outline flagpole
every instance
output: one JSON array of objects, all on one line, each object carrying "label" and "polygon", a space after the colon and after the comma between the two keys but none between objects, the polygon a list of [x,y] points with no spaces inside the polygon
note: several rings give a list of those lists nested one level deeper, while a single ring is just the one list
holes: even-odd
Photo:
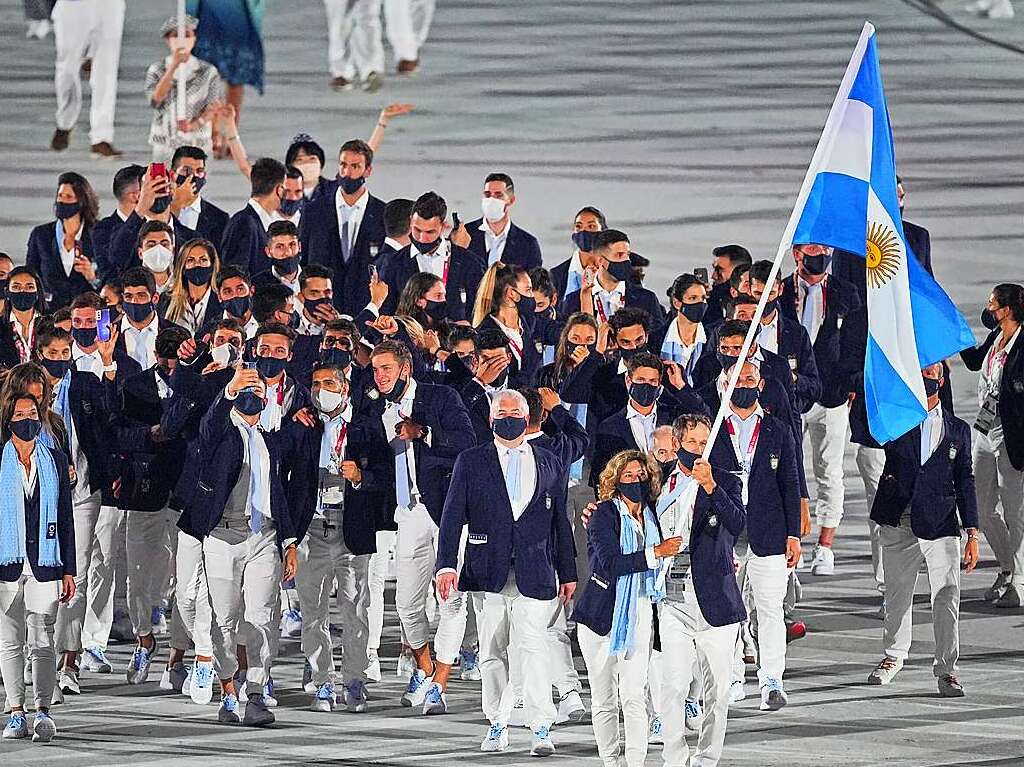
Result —
[{"label": "flagpole", "polygon": [[[183,121],[187,120],[187,84],[185,68],[179,65],[176,72],[176,81],[177,85],[176,94],[177,128],[179,135],[183,132],[182,127]],[[185,20],[186,0],[177,0],[177,46],[182,47],[186,44]]]},{"label": "flagpole", "polygon": [[[707,462],[729,409],[730,401],[742,368],[740,361],[745,361],[758,331],[771,288],[778,277],[784,257],[792,247],[792,240],[803,209],[809,196],[823,156],[831,149],[844,115],[848,98],[869,40],[875,30],[870,22],[866,21],[838,90],[804,179],[778,248],[761,297],[758,302],[748,331],[741,348],[737,361],[728,377],[726,389],[721,398],[720,406],[712,424],[707,444],[701,458]],[[662,567],[658,577],[658,586],[662,586],[673,562],[670,558]],[[672,534],[678,536],[684,523],[680,514]]]}]

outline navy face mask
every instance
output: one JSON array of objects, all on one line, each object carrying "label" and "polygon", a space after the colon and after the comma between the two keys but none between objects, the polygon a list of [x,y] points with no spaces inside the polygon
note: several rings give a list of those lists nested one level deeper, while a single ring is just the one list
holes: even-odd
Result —
[{"label": "navy face mask", "polygon": [[321,362],[329,365],[333,365],[341,367],[347,367],[351,364],[352,356],[350,350],[332,347],[321,350]]},{"label": "navy face mask", "polygon": [[662,480],[665,481],[674,470],[676,465],[676,461],[672,460],[671,461],[659,462],[659,465],[661,470]]},{"label": "navy face mask", "polygon": [[71,365],[71,360],[53,360],[45,358],[40,358],[40,364],[45,368],[49,375],[56,379],[62,379],[70,369]]},{"label": "navy face mask", "polygon": [[571,240],[580,251],[591,252],[593,248],[593,239],[596,232],[590,231],[580,231],[573,233]]},{"label": "navy face mask", "polygon": [[763,317],[767,317],[771,316],[773,312],[775,312],[778,306],[778,299],[773,299],[766,302],[764,310]]},{"label": "navy face mask", "polygon": [[492,426],[493,432],[499,437],[508,441],[513,441],[519,438],[525,431],[527,427],[527,419],[518,417],[508,416],[494,419]]},{"label": "navy face mask", "polygon": [[243,391],[238,393],[235,402],[234,407],[239,413],[249,416],[255,415],[261,412],[265,406],[265,401],[257,392]]},{"label": "navy face mask", "polygon": [[677,453],[677,458],[680,464],[681,464],[687,468],[687,470],[692,470],[696,460],[700,458],[700,455],[692,453],[682,448]]},{"label": "navy face mask", "polygon": [[808,275],[813,276],[824,274],[827,268],[830,259],[825,254],[810,256],[804,255],[802,258],[802,265],[803,269]]},{"label": "navy face mask", "polygon": [[642,407],[648,407],[656,402],[662,391],[661,387],[646,383],[634,383],[630,386],[629,395],[636,403]]},{"label": "navy face mask", "polygon": [[301,207],[303,202],[303,198],[292,200],[293,199],[282,198],[279,207],[279,211],[283,216],[290,217],[294,215]]},{"label": "navy face mask", "polygon": [[981,322],[984,327],[989,330],[993,330],[999,327],[999,322],[992,311],[987,308],[984,308],[981,314]]},{"label": "navy face mask", "polygon": [[693,323],[699,323],[704,318],[708,306],[706,302],[699,302],[690,304],[682,304],[679,311],[687,320]]},{"label": "navy face mask", "polygon": [[32,291],[30,292],[14,292],[9,294],[9,299],[13,308],[18,311],[28,311],[34,307],[38,298],[38,291]]},{"label": "navy face mask", "polygon": [[607,270],[612,277],[620,282],[629,279],[632,273],[632,264],[628,259],[624,261],[608,261]]},{"label": "navy face mask", "polygon": [[90,328],[73,328],[71,332],[73,338],[80,348],[88,348],[97,342],[97,327]]},{"label": "navy face mask", "polygon": [[941,388],[941,383],[938,379],[923,378],[925,392],[928,397],[936,396]]},{"label": "navy face mask", "polygon": [[617,482],[616,487],[619,493],[629,500],[635,503],[640,503],[646,499],[648,491],[648,485],[647,481],[637,481],[628,483],[622,482]]},{"label": "navy face mask", "polygon": [[277,274],[282,275],[292,274],[296,272],[298,268],[298,258],[293,256],[281,259],[275,259],[272,261],[273,269]]},{"label": "navy face mask", "polygon": [[271,357],[257,357],[256,362],[258,371],[265,379],[273,379],[282,373],[288,364],[288,360]]},{"label": "navy face mask", "polygon": [[169,207],[172,199],[171,195],[166,195],[155,198],[150,210],[152,213],[159,214],[165,212]]},{"label": "navy face mask", "polygon": [[303,303],[304,309],[310,317],[316,319],[316,311],[318,307],[324,304],[330,304],[331,299],[327,298],[318,298],[320,299],[304,300]]},{"label": "navy face mask", "polygon": [[759,389],[756,387],[736,387],[733,391],[731,402],[739,408],[744,409],[751,407],[758,401],[759,395]]},{"label": "navy face mask", "polygon": [[633,349],[618,349],[619,353],[620,359],[627,362],[634,356],[639,353],[646,351],[646,343]]},{"label": "navy face mask", "polygon": [[727,371],[736,363],[738,356],[727,355],[719,352],[716,355],[723,371]]},{"label": "navy face mask", "polygon": [[395,403],[400,402],[406,388],[408,379],[404,377],[400,377],[395,383],[391,391],[386,394],[382,393],[384,397],[387,401]]},{"label": "navy face mask", "polygon": [[66,220],[78,214],[80,210],[80,203],[78,202],[69,203],[65,202],[56,202],[54,207],[56,219]]},{"label": "navy face mask", "polygon": [[350,195],[355,193],[364,185],[366,180],[365,177],[351,178],[341,176],[339,179],[339,184],[343,192]]},{"label": "navy face mask", "polygon": [[233,297],[221,303],[226,312],[232,317],[240,319],[248,312],[251,306],[251,296]]},{"label": "navy face mask", "polygon": [[154,311],[154,305],[150,303],[141,304],[137,303],[132,303],[125,301],[123,304],[124,310],[129,319],[138,323],[144,322],[150,318]]},{"label": "navy face mask", "polygon": [[195,286],[203,286],[208,285],[212,276],[213,270],[213,266],[198,266],[185,269],[182,272],[184,279],[189,283]]},{"label": "navy face mask", "polygon": [[447,316],[447,301],[433,301],[428,299],[424,311],[433,323],[438,324],[445,320]]},{"label": "navy face mask", "polygon": [[23,419],[16,421],[12,421],[10,425],[12,433],[24,442],[29,442],[35,439],[41,431],[42,426],[40,421],[36,419]]},{"label": "navy face mask", "polygon": [[438,246],[440,244],[441,239],[440,237],[428,242],[421,242],[411,237],[412,244],[419,253],[425,255],[433,252]]}]

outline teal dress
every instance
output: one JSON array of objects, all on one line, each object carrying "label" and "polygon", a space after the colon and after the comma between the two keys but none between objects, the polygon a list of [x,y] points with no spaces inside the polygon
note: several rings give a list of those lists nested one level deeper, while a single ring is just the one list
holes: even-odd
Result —
[{"label": "teal dress", "polygon": [[262,22],[264,13],[264,0],[188,0],[186,12],[198,19],[197,39],[193,52],[195,56],[216,66],[221,78],[230,85],[252,85],[262,94],[264,87],[264,54],[261,35]]}]

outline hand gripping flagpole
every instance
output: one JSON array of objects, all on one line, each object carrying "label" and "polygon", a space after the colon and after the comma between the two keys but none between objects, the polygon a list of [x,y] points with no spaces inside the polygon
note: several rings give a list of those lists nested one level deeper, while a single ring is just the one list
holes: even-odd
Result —
[{"label": "hand gripping flagpole", "polygon": [[[740,361],[744,361],[757,334],[771,288],[778,276],[785,256],[791,249],[795,231],[821,165],[822,159],[833,146],[845,113],[848,98],[869,40],[875,31],[871,22],[865,22],[861,34],[840,85],[785,229],[766,282],[764,292],[759,300],[738,357],[728,377],[726,389],[722,395],[719,409],[712,425],[707,443],[701,458],[707,461],[726,416],[732,396],[742,368]],[[674,559],[668,558],[660,569],[657,581],[658,588],[662,588]],[[676,521],[672,536],[680,535],[683,523],[683,515],[679,514]]]}]

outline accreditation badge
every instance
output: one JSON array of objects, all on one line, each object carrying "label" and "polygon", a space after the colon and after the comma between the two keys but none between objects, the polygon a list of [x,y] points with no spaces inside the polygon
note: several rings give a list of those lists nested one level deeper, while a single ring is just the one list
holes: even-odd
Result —
[{"label": "accreditation badge", "polygon": [[954,461],[956,457],[957,453],[957,448],[956,444],[951,444],[949,450],[949,460]]},{"label": "accreditation badge", "polygon": [[777,470],[779,463],[779,457],[773,454],[770,458],[770,464],[773,471]]}]

